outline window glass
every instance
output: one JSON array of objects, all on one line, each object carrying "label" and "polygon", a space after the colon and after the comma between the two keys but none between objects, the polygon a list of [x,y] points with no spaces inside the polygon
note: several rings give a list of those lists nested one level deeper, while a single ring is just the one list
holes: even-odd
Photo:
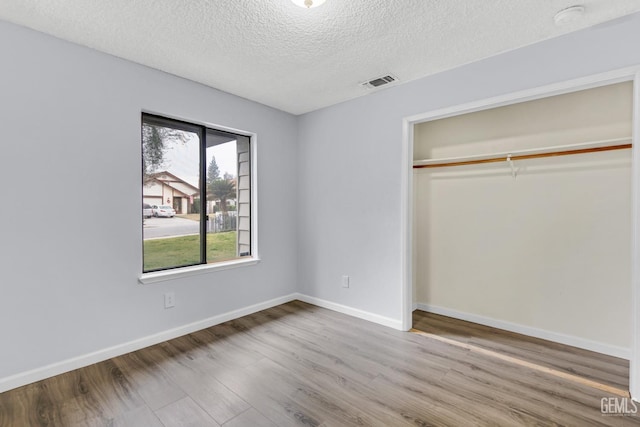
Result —
[{"label": "window glass", "polygon": [[250,137],[244,136],[151,115],[143,114],[142,128],[143,180],[143,272],[147,272],[193,265],[226,261],[251,255],[250,162]]}]

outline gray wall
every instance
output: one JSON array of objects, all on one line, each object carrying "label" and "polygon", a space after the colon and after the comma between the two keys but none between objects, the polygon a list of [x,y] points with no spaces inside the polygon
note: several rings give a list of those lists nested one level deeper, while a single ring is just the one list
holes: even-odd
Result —
[{"label": "gray wall", "polygon": [[[0,173],[5,207],[0,215],[0,280],[2,288],[0,378],[113,346],[296,291],[391,318],[400,319],[401,242],[400,229],[401,129],[402,117],[639,63],[640,15],[611,24],[548,41],[301,116],[295,117],[209,88],[0,21],[0,127],[3,140]],[[141,269],[140,172],[140,109],[159,112],[258,133],[259,233],[261,264],[145,286],[136,282]],[[171,290],[176,292],[176,308],[164,310],[162,293]],[[340,277],[345,273],[352,277],[350,289],[340,288]]]},{"label": "gray wall", "polygon": [[[404,117],[576,78],[640,63],[640,49],[636,46],[640,36],[640,13],[607,24],[530,46],[304,115],[300,119],[300,144],[298,156],[300,174],[299,193],[299,257],[298,278],[301,293],[399,320],[401,316],[401,169],[402,121]],[[352,276],[350,289],[340,288],[340,277],[344,274]]]},{"label": "gray wall", "polygon": [[[0,215],[0,296],[1,378],[99,350],[294,292],[296,271],[296,211],[293,196],[296,192],[296,120],[294,116],[179,78],[0,21],[0,126],[2,137],[0,180],[3,184],[3,209]],[[149,285],[138,284],[142,260],[140,109],[169,114],[258,133],[260,254],[263,261],[257,265]],[[163,291],[176,291],[176,308],[164,310]]]}]

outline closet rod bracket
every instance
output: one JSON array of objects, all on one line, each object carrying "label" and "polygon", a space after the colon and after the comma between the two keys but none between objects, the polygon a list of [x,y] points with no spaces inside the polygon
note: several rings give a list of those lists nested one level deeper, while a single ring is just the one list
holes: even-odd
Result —
[{"label": "closet rod bracket", "polygon": [[512,159],[512,154],[508,154],[506,160],[509,164],[511,168],[511,172],[513,179],[515,179],[517,170]]}]

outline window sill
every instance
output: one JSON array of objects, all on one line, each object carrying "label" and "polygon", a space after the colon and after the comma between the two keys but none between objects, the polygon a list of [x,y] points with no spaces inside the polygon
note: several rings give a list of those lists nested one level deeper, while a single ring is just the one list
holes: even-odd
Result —
[{"label": "window sill", "polygon": [[213,264],[200,265],[148,273],[143,273],[138,279],[140,283],[145,285],[163,281],[171,280],[186,277],[224,270],[254,265],[261,261],[257,258],[251,258],[249,259],[235,260]]}]

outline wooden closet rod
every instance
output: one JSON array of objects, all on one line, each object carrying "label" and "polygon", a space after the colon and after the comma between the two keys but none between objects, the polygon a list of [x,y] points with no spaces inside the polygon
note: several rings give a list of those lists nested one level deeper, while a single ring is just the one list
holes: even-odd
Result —
[{"label": "wooden closet rod", "polygon": [[466,165],[501,162],[505,162],[509,157],[512,161],[521,160],[534,159],[539,158],[591,153],[596,152],[628,149],[632,148],[632,144],[622,144],[618,145],[577,149],[544,153],[526,154],[497,157],[483,159],[465,160],[449,162],[424,164],[422,165],[414,165],[413,168],[429,168]]}]

